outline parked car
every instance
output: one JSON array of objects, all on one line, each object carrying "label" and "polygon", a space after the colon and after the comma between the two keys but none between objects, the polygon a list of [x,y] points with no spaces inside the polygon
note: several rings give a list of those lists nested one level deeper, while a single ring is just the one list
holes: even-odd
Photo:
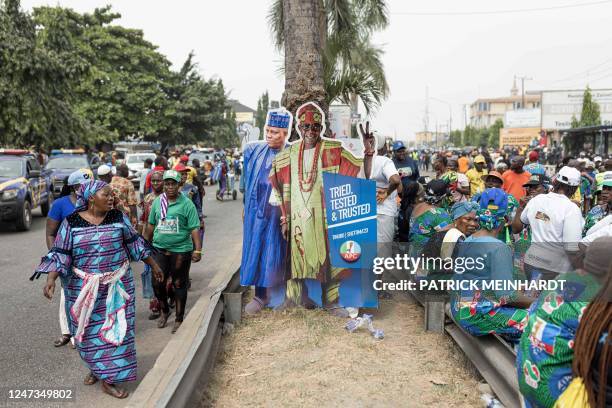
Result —
[{"label": "parked car", "polygon": [[49,174],[52,185],[52,191],[55,198],[59,196],[63,187],[65,178],[69,176],[73,172],[77,170],[82,169],[93,178],[94,176],[92,168],[87,156],[83,151],[78,149],[74,150],[64,149],[59,150],[53,150],[45,167],[45,171]]},{"label": "parked car", "polygon": [[32,218],[32,210],[40,206],[43,217],[48,214],[53,199],[50,180],[47,174],[43,172],[37,160],[26,150],[10,150],[0,149],[0,219],[13,223],[20,232],[30,229]]},{"label": "parked car", "polygon": [[144,169],[144,161],[149,158],[154,161],[157,155],[153,153],[140,152],[142,153],[130,153],[126,155],[126,163],[130,171],[131,180],[134,185],[135,189],[139,188],[141,174]]}]

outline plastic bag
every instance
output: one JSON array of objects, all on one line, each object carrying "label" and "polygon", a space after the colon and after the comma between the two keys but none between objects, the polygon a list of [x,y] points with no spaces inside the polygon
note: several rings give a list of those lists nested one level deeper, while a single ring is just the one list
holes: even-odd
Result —
[{"label": "plastic bag", "polygon": [[347,323],[345,327],[348,331],[352,333],[361,327],[366,327],[375,339],[380,340],[384,338],[384,334],[383,330],[379,329],[375,329],[372,322],[373,316],[368,314],[363,314],[363,316],[350,319]]},{"label": "plastic bag", "polygon": [[560,395],[553,408],[590,408],[587,391],[581,377],[576,377],[571,382],[564,392]]}]

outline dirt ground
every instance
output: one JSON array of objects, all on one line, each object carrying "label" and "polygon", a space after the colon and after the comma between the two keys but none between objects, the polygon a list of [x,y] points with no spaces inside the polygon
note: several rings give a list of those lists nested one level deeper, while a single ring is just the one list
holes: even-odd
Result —
[{"label": "dirt ground", "polygon": [[481,406],[477,379],[462,353],[448,336],[423,332],[423,309],[408,296],[395,293],[392,300],[382,300],[380,309],[374,311],[374,327],[385,330],[384,340],[375,340],[365,328],[350,334],[344,327],[346,320],[331,316],[325,312],[300,309],[282,312],[267,310],[255,317],[244,317],[231,333],[223,338],[217,361],[201,406],[228,407],[257,406],[335,407],[340,406],[362,407],[377,406],[408,407],[472,407]]}]

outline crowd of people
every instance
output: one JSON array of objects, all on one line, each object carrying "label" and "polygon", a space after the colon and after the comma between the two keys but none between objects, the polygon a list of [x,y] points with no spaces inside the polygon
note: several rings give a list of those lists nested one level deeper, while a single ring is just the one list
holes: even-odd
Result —
[{"label": "crowd of people", "polygon": [[[562,158],[557,166],[545,166],[540,161],[540,152],[533,150],[524,155],[513,155],[506,159],[502,153],[483,150],[458,153],[439,151],[432,154],[433,174],[431,180],[418,174],[418,168],[426,171],[426,163],[416,154],[411,155],[401,142],[394,142],[392,156],[397,171],[390,170],[376,183],[379,190],[395,186],[394,175],[399,173],[403,186],[397,207],[397,239],[412,257],[424,256],[459,259],[484,259],[483,267],[468,267],[462,272],[427,266],[420,273],[431,280],[451,276],[454,280],[564,281],[565,287],[554,290],[455,290],[450,292],[450,307],[453,318],[465,331],[475,336],[498,334],[517,349],[516,367],[521,394],[526,407],[552,407],[558,402],[570,406],[580,394],[594,407],[609,406],[612,401],[612,385],[608,368],[612,320],[612,158],[578,156]],[[379,225],[386,223],[390,206],[379,205]],[[383,196],[394,200],[385,190]],[[383,148],[378,155],[387,155]]]},{"label": "crowd of people", "polygon": [[[378,256],[391,256],[398,248],[413,257],[485,258],[484,268],[458,271],[426,265],[421,273],[428,279],[449,275],[456,279],[524,279],[534,281],[565,280],[569,286],[555,291],[454,291],[449,294],[452,315],[458,324],[475,337],[496,333],[517,349],[517,371],[521,393],[526,407],[550,407],[576,389],[583,391],[593,407],[611,403],[608,375],[612,274],[612,158],[562,157],[557,166],[543,165],[542,150],[516,151],[477,149],[466,151],[411,151],[400,141],[390,142],[361,127],[364,150],[362,159],[354,155],[339,142],[322,137],[325,119],[317,105],[308,103],[299,109],[295,119],[302,139],[289,145],[287,141],[294,117],[282,109],[268,113],[264,141],[246,145],[243,166],[238,158],[219,156],[209,171],[180,151],[147,160],[136,192],[125,164],[98,166],[95,179],[86,171],[76,171],[67,179],[61,198],[55,201],[47,219],[46,241],[49,251],[37,268],[34,278],[47,273],[44,296],[52,298],[58,277],[62,286],[59,316],[61,335],[53,344],[58,347],[71,343],[90,369],[84,384],[102,383],[103,391],[118,398],[125,398],[128,392],[117,384],[136,378],[136,358],[134,344],[134,281],[129,261],[144,261],[143,296],[149,300],[150,317],[162,330],[174,310],[173,334],[179,329],[185,314],[191,262],[200,262],[204,235],[204,184],[211,179],[219,184],[216,198],[222,200],[228,185],[228,172],[239,177],[245,205],[241,284],[255,287],[255,295],[244,311],[257,314],[265,307],[322,307],[338,317],[349,317],[348,297],[339,287],[352,271],[331,265],[324,212],[323,172],[371,179],[376,182]],[[320,300],[314,296],[312,281],[319,285]]]},{"label": "crowd of people", "polygon": [[[209,177],[196,159],[189,163],[189,157],[177,151],[167,156],[158,154],[155,160],[147,159],[140,177],[140,190],[136,190],[126,164],[117,162],[99,165],[94,176],[86,168],[72,173],[65,181],[61,197],[55,200],[48,215],[45,234],[48,253],[36,269],[32,279],[48,274],[43,296],[52,299],[58,277],[61,285],[59,316],[61,335],[54,343],[57,348],[71,343],[90,370],[83,381],[88,386],[100,381],[103,391],[117,398],[126,398],[129,392],[118,384],[135,379],[137,366],[134,335],[135,305],[135,286],[130,261],[142,261],[146,265],[142,274],[143,297],[150,300],[150,320],[157,320],[157,328],[164,329],[173,310],[175,314],[172,334],[178,330],[184,318],[190,280],[189,275],[191,263],[201,261],[205,225],[203,209],[204,185]],[[228,160],[221,151],[215,155],[215,167],[236,172],[240,165],[237,160]]]},{"label": "crowd of people", "polygon": [[348,317],[350,308],[362,306],[342,293],[341,285],[354,272],[331,263],[324,211],[322,172],[369,178],[376,182],[378,256],[391,256],[398,250],[413,257],[424,256],[457,259],[484,259],[480,267],[464,266],[461,271],[427,264],[417,273],[425,279],[483,280],[538,282],[562,281],[568,285],[549,290],[539,285],[523,290],[452,290],[449,299],[453,318],[465,331],[475,336],[497,334],[517,350],[517,374],[525,407],[551,407],[558,401],[572,401],[578,392],[587,398],[592,407],[607,406],[612,401],[608,367],[610,352],[612,266],[612,158],[592,157],[561,157],[554,167],[542,158],[559,152],[540,149],[471,149],[467,151],[411,151],[400,141],[390,142],[360,128],[364,145],[363,158],[358,158],[339,143],[323,137],[325,119],[320,109],[313,103],[300,107],[295,118],[300,139],[289,145],[286,140],[294,118],[282,109],[270,112],[265,127],[266,141],[248,144],[244,153],[245,220],[240,284],[255,287],[255,295],[244,311],[254,315],[267,306],[282,310],[288,307],[323,307],[335,316]]}]

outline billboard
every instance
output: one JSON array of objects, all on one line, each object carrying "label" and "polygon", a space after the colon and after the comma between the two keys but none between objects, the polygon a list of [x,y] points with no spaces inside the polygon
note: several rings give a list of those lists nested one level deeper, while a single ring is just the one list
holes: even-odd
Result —
[{"label": "billboard", "polygon": [[505,113],[504,124],[504,128],[523,128],[540,127],[541,117],[541,109],[519,109],[521,110],[508,111]]},{"label": "billboard", "polygon": [[[569,91],[565,90],[563,91],[543,91],[541,100],[542,110],[542,128],[547,129],[566,129],[571,127],[572,115],[580,120],[584,90],[579,90]],[[593,89],[591,91],[593,100],[599,104],[601,115],[602,125],[612,125],[612,89]]]},{"label": "billboard", "polygon": [[500,129],[500,147],[509,146],[529,146],[534,139],[539,140],[540,136],[540,130],[539,126],[534,128],[504,128]]},{"label": "billboard", "polygon": [[333,138],[350,138],[351,134],[351,111],[349,105],[331,105],[329,108],[329,116],[330,128]]}]

